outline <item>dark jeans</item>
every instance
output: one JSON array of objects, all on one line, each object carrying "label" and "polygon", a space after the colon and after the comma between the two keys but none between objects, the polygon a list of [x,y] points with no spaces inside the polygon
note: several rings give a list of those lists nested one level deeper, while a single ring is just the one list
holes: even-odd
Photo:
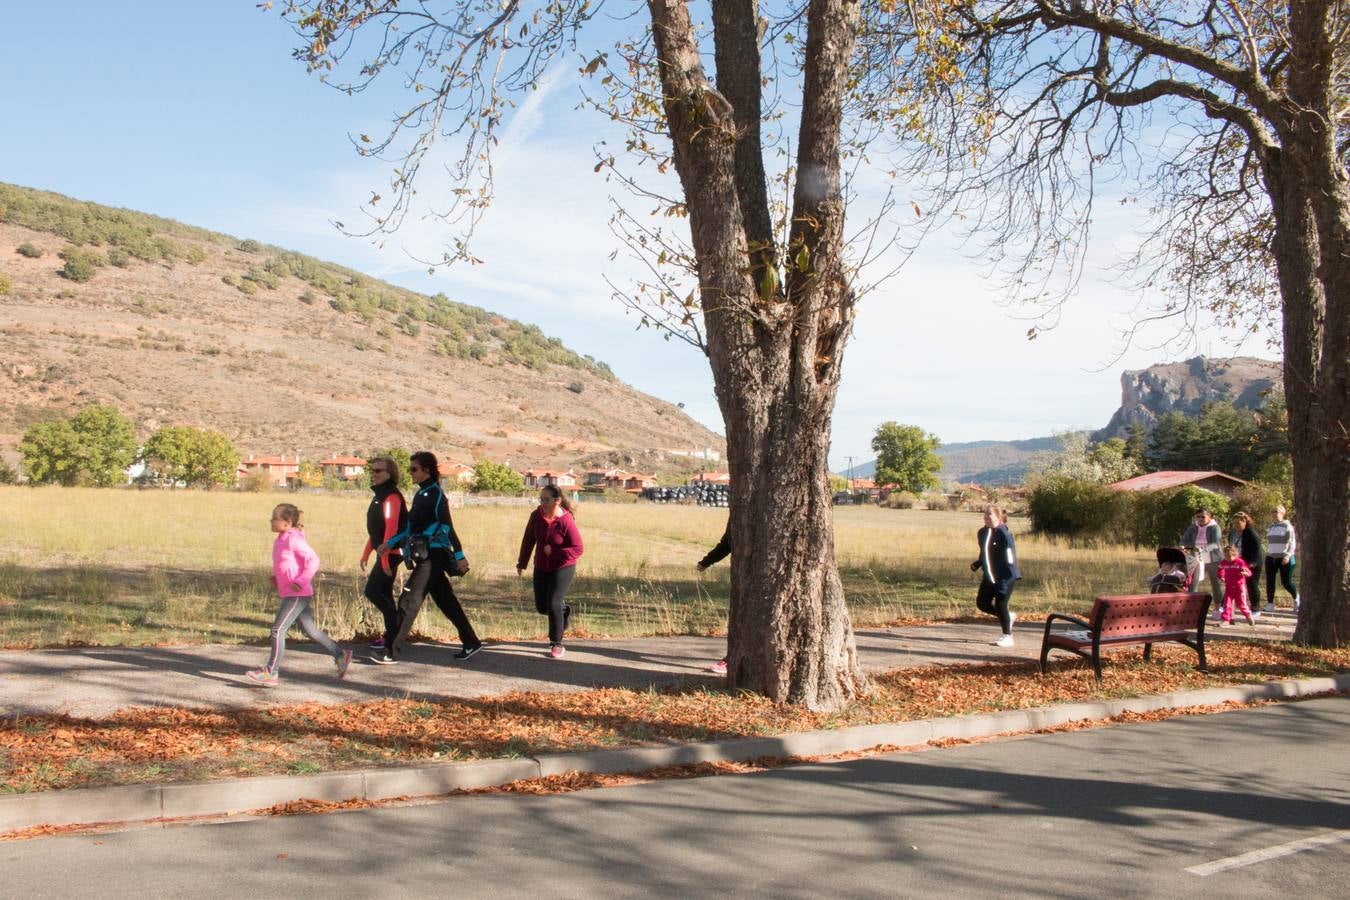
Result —
[{"label": "dark jeans", "polygon": [[1297,598],[1298,594],[1293,579],[1296,561],[1293,557],[1286,561],[1266,556],[1266,599],[1268,603],[1274,604],[1275,582],[1277,571],[1284,587],[1291,597]]},{"label": "dark jeans", "polygon": [[533,585],[537,612],[548,617],[550,643],[556,645],[562,644],[571,609],[565,602],[565,596],[575,574],[575,566],[568,566],[552,572],[542,572],[536,567],[533,576]]},{"label": "dark jeans", "polygon": [[1012,588],[1002,591],[986,579],[981,581],[976,601],[977,608],[981,611],[998,617],[1003,634],[1011,634],[1011,622],[1009,612],[1009,604]]},{"label": "dark jeans", "polygon": [[1262,570],[1260,564],[1247,563],[1252,572],[1251,576],[1246,579],[1247,593],[1250,606],[1253,612],[1260,612],[1261,584],[1261,576]]},{"label": "dark jeans", "polygon": [[412,628],[412,620],[420,609],[425,597],[429,594],[437,606],[454,626],[464,648],[477,648],[481,643],[454,592],[446,573],[454,567],[454,561],[446,550],[438,548],[431,550],[429,557],[414,568],[405,585],[404,612],[408,618],[400,626],[399,636],[406,641],[406,632]]},{"label": "dark jeans", "polygon": [[389,561],[391,573],[386,575],[377,557],[369,573],[363,594],[380,612],[383,618],[384,626],[383,637],[386,649],[391,647],[399,629],[399,619],[398,608],[393,597],[393,587],[398,568],[402,561],[400,557],[391,556]]}]

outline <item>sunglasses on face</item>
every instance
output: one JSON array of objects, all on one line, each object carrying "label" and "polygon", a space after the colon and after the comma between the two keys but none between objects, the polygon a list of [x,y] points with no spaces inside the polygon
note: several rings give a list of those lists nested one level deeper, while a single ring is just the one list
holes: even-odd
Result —
[{"label": "sunglasses on face", "polygon": [[385,474],[388,470],[382,468],[376,467],[372,467],[369,471],[373,474]]}]

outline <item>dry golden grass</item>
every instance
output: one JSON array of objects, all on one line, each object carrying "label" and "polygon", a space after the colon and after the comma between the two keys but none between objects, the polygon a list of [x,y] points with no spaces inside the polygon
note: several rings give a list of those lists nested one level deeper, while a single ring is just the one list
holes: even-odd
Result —
[{"label": "dry golden grass", "polygon": [[[264,494],[0,487],[0,645],[29,646],[261,640],[276,606],[266,579],[270,571],[269,511],[276,502],[296,502],[303,509],[307,536],[323,560],[317,613],[322,624],[340,640],[377,631],[378,614],[360,595],[363,578],[356,564],[364,541],[365,495]],[[683,506],[583,503],[577,515],[587,546],[572,593],[577,628],[591,635],[625,636],[717,632],[725,623],[728,569],[725,563],[698,577],[693,566],[721,535],[726,511]],[[969,572],[980,517],[974,514],[844,507],[836,513],[836,550],[856,625],[972,615],[977,576]],[[527,508],[475,506],[456,511],[455,523],[474,568],[455,585],[480,633],[489,638],[534,638],[543,634],[543,620],[534,613],[527,579],[517,578],[514,567]],[[1094,595],[1140,590],[1153,569],[1150,551],[1127,547],[1079,548],[1022,534],[1025,524],[1014,520],[1024,575],[1013,601],[1020,614],[1085,609]],[[432,637],[450,638],[453,632],[437,612],[424,612],[418,629]]]}]

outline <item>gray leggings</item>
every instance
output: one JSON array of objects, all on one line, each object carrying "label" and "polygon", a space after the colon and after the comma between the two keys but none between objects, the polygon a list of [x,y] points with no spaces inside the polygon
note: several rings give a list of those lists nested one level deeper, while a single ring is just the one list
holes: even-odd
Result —
[{"label": "gray leggings", "polygon": [[320,645],[337,660],[341,652],[336,644],[315,622],[311,613],[312,596],[282,598],[270,633],[271,643],[271,654],[266,669],[276,675],[285,651],[286,634],[292,624],[298,623],[305,634]]}]

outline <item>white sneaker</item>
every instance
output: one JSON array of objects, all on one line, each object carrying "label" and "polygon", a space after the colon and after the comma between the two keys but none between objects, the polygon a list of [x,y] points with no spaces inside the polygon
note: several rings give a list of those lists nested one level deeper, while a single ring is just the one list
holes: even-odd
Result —
[{"label": "white sneaker", "polygon": [[1293,601],[1293,610],[1296,615],[1299,611],[1301,603],[1301,597],[1296,596]]},{"label": "white sneaker", "polygon": [[1010,632],[1017,619],[1017,613],[1009,611],[1009,623]]},{"label": "white sneaker", "polygon": [[1271,613],[1275,612],[1276,608],[1273,602],[1267,602],[1264,606],[1261,611],[1267,613]]},{"label": "white sneaker", "polygon": [[997,641],[993,642],[993,646],[1005,648],[1014,646],[1014,637],[1010,634],[1003,634]]}]

